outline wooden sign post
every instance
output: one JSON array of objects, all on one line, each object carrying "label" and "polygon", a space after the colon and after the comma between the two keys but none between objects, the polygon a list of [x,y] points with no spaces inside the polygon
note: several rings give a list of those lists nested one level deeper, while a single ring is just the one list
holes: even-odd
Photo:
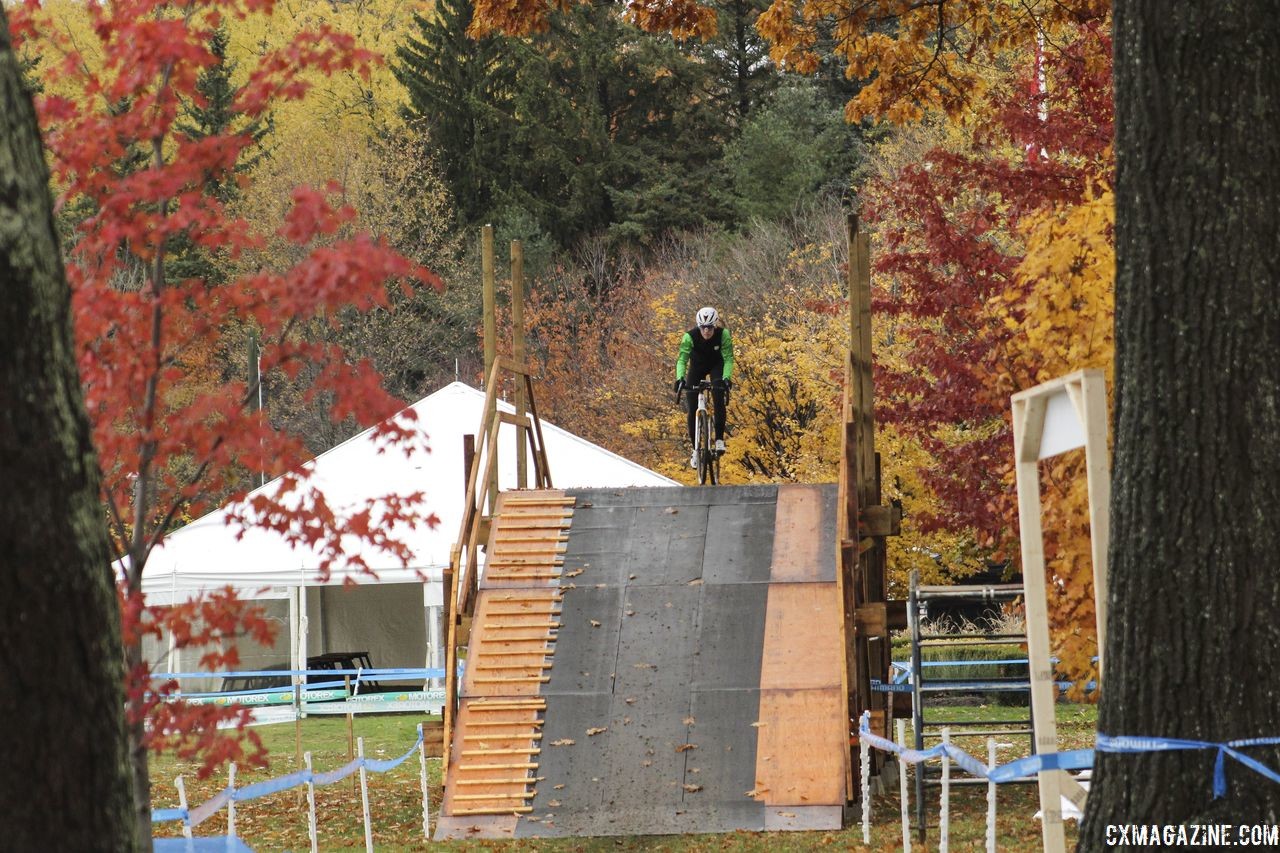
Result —
[{"label": "wooden sign post", "polygon": [[[1012,398],[1012,408],[1028,649],[1031,677],[1031,702],[1037,753],[1050,753],[1058,751],[1055,709],[1058,692],[1051,656],[1048,624],[1044,545],[1042,536],[1039,461],[1079,447],[1085,448],[1099,661],[1099,683],[1102,675],[1102,651],[1105,645],[1107,572],[1106,559],[1109,536],[1109,506],[1110,490],[1105,379],[1101,370],[1082,370],[1015,394]],[[1086,791],[1063,770],[1045,770],[1038,774],[1044,850],[1053,853],[1065,850],[1061,797],[1065,796],[1083,810]]]}]

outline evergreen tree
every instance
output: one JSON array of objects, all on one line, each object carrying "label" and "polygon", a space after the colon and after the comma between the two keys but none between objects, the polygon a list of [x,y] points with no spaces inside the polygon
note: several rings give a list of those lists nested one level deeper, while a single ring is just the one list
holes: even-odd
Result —
[{"label": "evergreen tree", "polygon": [[[184,119],[178,121],[177,130],[185,139],[193,141],[225,134],[243,119],[235,109],[234,101],[238,91],[232,80],[237,63],[227,60],[228,34],[224,28],[217,28],[210,37],[209,50],[219,61],[199,73],[196,88],[202,101],[188,101],[183,104]],[[168,246],[168,268],[175,279],[198,278],[209,283],[218,283],[225,276],[208,252],[194,247],[186,235],[174,235]],[[273,129],[272,118],[268,117],[247,122],[241,132],[249,134],[255,142],[253,153],[241,156],[235,168],[234,173],[246,172],[267,153],[263,143]],[[225,204],[235,200],[239,194],[236,182],[228,177],[209,176],[205,184],[205,194]]]},{"label": "evergreen tree", "polygon": [[470,0],[438,0],[431,14],[414,14],[419,35],[398,48],[394,73],[409,93],[406,120],[426,133],[438,154],[445,181],[453,197],[456,221],[462,226],[478,223],[492,216],[510,186],[512,160],[509,154],[513,131],[510,114],[515,72],[512,53],[519,46],[515,40],[500,37],[470,38],[466,32],[474,10]]},{"label": "evergreen tree", "polygon": [[860,129],[845,122],[842,108],[828,104],[820,82],[807,78],[794,78],[778,89],[746,122],[739,136],[727,147],[724,162],[736,210],[743,222],[753,219],[773,220],[788,215],[801,200],[823,190],[841,191],[850,186],[853,172],[862,153]]},{"label": "evergreen tree", "polygon": [[[232,80],[237,63],[227,60],[228,32],[220,27],[210,37],[209,50],[219,61],[198,74],[196,89],[203,99],[203,103],[192,101],[183,104],[185,119],[177,123],[178,131],[190,141],[221,135],[232,129],[242,115],[235,110],[234,101],[238,91]],[[264,119],[255,119],[240,131],[251,135],[256,145],[256,152],[239,160],[235,172],[248,171],[267,153],[263,143],[275,126],[269,115]],[[206,193],[224,202],[229,202],[238,196],[236,183],[211,176],[206,183]]]},{"label": "evergreen tree", "polygon": [[735,126],[741,126],[783,78],[768,56],[768,46],[755,28],[755,20],[771,4],[766,0],[721,0],[716,4],[718,23],[716,36],[701,45],[698,51],[704,62],[714,69],[720,89],[717,95],[722,107],[732,119]]}]

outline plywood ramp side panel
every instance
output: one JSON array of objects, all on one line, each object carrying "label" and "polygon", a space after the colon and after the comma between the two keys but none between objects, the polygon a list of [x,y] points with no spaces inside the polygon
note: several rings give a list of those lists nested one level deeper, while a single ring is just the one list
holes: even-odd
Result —
[{"label": "plywood ramp side panel", "polygon": [[820,689],[770,689],[761,691],[760,718],[757,727],[756,799],[768,806],[843,806],[847,798],[845,779],[848,750],[848,728],[842,724],[843,708],[840,687]]},{"label": "plywood ramp side panel", "polygon": [[834,581],[831,570],[830,537],[823,534],[824,518],[824,487],[792,484],[778,486],[771,572],[772,583]]},{"label": "plywood ramp side panel", "polygon": [[838,589],[836,583],[774,583],[769,587],[760,682],[761,689],[841,688],[844,662],[841,634],[842,616]]}]

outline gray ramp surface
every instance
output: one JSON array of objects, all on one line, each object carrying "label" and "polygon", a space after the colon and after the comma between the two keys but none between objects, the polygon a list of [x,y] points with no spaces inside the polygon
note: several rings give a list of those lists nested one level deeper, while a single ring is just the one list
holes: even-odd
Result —
[{"label": "gray ramp surface", "polygon": [[518,819],[516,837],[642,835],[766,829],[766,808],[746,795],[754,788],[760,676],[777,491],[773,486],[567,491],[577,499],[564,563],[561,623],[550,681],[541,691],[547,703],[533,812]]}]

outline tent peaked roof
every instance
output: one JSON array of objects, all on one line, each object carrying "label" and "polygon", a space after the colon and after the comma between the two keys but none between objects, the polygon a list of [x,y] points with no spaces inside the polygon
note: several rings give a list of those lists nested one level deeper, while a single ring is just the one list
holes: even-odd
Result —
[{"label": "tent peaked roof", "polygon": [[[425,440],[407,456],[399,447],[385,448],[372,427],[316,457],[304,466],[311,474],[307,484],[320,490],[335,512],[355,510],[386,497],[426,492],[426,508],[440,518],[436,527],[400,525],[391,532],[414,554],[408,568],[376,546],[350,539],[347,556],[360,555],[377,573],[381,582],[419,581],[421,573],[438,580],[458,532],[465,495],[462,436],[475,432],[481,421],[485,393],[457,381],[411,405]],[[169,535],[152,554],[144,571],[143,588],[152,604],[183,599],[198,591],[230,585],[244,591],[314,583],[321,557],[310,548],[291,546],[279,533],[258,527],[243,531],[227,523],[230,507],[210,513]],[[543,420],[542,431],[555,487],[637,487],[674,485],[671,480]],[[499,437],[499,487],[514,488],[516,477],[514,426],[502,425]],[[358,571],[335,570],[328,583],[372,580]],[[260,494],[276,495],[282,484],[279,478],[250,493],[246,500]],[[500,400],[498,408],[513,413],[514,408]]]}]

